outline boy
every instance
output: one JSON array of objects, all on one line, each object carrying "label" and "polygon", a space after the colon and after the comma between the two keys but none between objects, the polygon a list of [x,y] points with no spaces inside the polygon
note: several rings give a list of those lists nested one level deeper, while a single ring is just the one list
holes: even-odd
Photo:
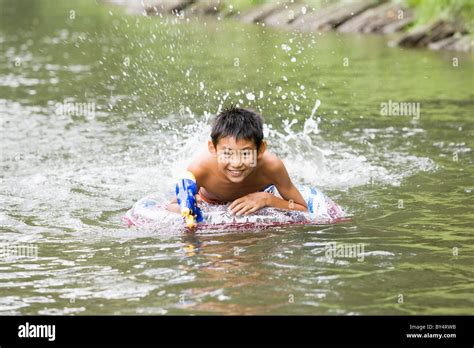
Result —
[{"label": "boy", "polygon": [[[307,205],[301,194],[293,184],[283,163],[277,156],[266,151],[266,142],[263,138],[263,122],[260,115],[250,110],[230,106],[218,114],[212,124],[211,138],[208,142],[209,152],[195,160],[188,166],[187,170],[194,174],[198,190],[196,197],[198,204],[203,200],[210,204],[224,204],[230,202],[229,211],[237,216],[251,214],[264,207],[272,207],[291,210],[307,211]],[[168,205],[168,210],[179,213],[180,210],[175,197]],[[271,185],[275,186],[282,198],[263,191]]]}]

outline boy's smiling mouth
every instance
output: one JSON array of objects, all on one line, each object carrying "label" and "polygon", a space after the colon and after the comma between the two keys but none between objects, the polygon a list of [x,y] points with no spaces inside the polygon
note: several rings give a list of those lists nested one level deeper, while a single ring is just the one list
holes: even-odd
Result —
[{"label": "boy's smiling mouth", "polygon": [[244,170],[239,170],[227,169],[227,170],[232,177],[239,177],[243,174]]}]

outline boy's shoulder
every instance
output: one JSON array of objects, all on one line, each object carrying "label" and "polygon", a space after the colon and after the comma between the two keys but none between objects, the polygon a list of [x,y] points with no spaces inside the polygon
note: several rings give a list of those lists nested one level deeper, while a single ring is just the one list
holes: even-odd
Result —
[{"label": "boy's shoulder", "polygon": [[261,173],[262,177],[264,177],[266,181],[270,182],[275,185],[287,185],[289,180],[288,172],[284,163],[276,154],[268,153],[266,157],[264,153],[262,160],[262,166]]},{"label": "boy's shoulder", "polygon": [[[188,166],[187,170],[192,172],[198,181],[202,181],[211,174],[216,171],[216,160],[211,154],[207,153],[203,153],[192,161]],[[285,169],[285,166],[282,160],[276,155],[267,151],[266,151],[258,162],[258,167],[260,174],[272,180],[280,174],[284,173]]]},{"label": "boy's shoulder", "polygon": [[264,171],[269,173],[270,174],[278,173],[279,172],[283,169],[285,168],[283,161],[276,155],[267,151],[263,154],[261,162],[261,167]]},{"label": "boy's shoulder", "polygon": [[207,174],[213,170],[213,166],[215,161],[213,157],[208,153],[203,153],[196,158],[188,165],[187,170],[193,173],[196,178],[198,181],[203,179],[206,175]]}]

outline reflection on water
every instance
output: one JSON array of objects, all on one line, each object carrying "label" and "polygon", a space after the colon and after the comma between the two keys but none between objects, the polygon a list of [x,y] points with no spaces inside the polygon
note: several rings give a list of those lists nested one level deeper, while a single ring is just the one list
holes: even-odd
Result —
[{"label": "reflection on water", "polygon": [[[0,221],[0,314],[471,314],[473,308],[472,165],[473,56],[457,54],[461,64],[455,68],[451,65],[452,54],[388,49],[383,38],[296,34],[227,22],[165,24],[156,18],[122,16],[120,9],[85,0],[66,4],[43,0],[30,3],[0,0],[0,120],[1,124]],[[198,151],[205,151],[211,115],[230,101],[255,108],[264,114],[269,148],[283,158],[294,181],[320,187],[355,216],[352,222],[334,226],[275,228],[262,231],[212,231],[185,235],[172,229],[126,228],[119,219],[137,199],[155,191],[165,199],[173,194],[173,177]],[[381,115],[381,104],[391,101],[420,103],[420,117]],[[364,245],[358,257],[326,257],[329,244],[342,247]],[[36,255],[23,255],[19,250],[26,246],[37,247]],[[78,15],[74,21],[67,18],[72,6]],[[349,56],[349,67],[341,64]]]}]

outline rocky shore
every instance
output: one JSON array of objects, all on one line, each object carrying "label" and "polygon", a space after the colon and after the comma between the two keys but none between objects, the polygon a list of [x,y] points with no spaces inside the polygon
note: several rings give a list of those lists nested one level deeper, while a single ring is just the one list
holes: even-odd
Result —
[{"label": "rocky shore", "polygon": [[117,4],[125,7],[129,13],[151,15],[173,15],[181,17],[206,16],[213,16],[221,18],[232,18],[244,23],[250,23],[304,32],[314,32],[337,31],[343,33],[371,33],[385,35],[391,35],[391,45],[405,47],[424,47],[434,50],[448,50],[470,52],[474,52],[474,43],[471,36],[459,22],[450,22],[443,20],[438,20],[423,26],[419,26],[407,31],[407,28],[415,22],[415,15],[412,10],[399,4],[388,1],[364,0],[337,2],[316,9],[301,0],[285,1],[277,1],[253,7],[241,12],[234,9],[230,1],[218,0],[108,0],[107,2]]}]

